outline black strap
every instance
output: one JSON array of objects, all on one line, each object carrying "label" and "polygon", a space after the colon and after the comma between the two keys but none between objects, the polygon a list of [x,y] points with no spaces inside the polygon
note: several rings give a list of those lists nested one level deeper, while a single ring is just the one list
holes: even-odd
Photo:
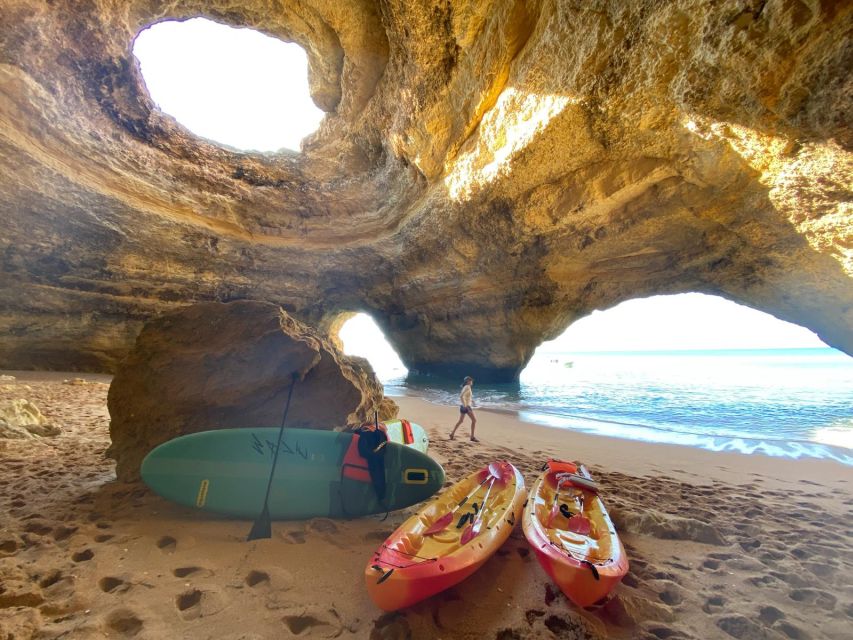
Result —
[{"label": "black strap", "polygon": [[597,569],[594,564],[586,560],[582,560],[581,562],[589,567],[592,572],[595,579],[597,582],[600,578],[599,573]]}]

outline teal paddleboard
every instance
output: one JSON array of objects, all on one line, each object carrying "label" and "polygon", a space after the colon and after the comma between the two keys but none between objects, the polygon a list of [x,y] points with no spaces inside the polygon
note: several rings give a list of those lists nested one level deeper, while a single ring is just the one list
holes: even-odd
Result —
[{"label": "teal paddleboard", "polygon": [[[383,503],[378,500],[364,459],[358,453],[358,436],[351,433],[285,428],[269,498],[269,512],[272,519],[304,519],[314,517],[355,517],[408,507],[427,499],[442,487],[445,477],[442,467],[430,457],[412,447],[389,442],[385,446],[385,468],[386,494]],[[263,427],[206,431],[179,437],[158,446],[147,455],[141,466],[142,478],[156,493],[176,503],[230,516],[252,519],[260,514],[271,470],[279,429]]]},{"label": "teal paddleboard", "polygon": [[424,428],[419,424],[406,420],[408,427],[404,426],[404,419],[398,419],[384,422],[389,440],[398,443],[414,448],[423,453],[427,453],[429,442],[428,436]]}]

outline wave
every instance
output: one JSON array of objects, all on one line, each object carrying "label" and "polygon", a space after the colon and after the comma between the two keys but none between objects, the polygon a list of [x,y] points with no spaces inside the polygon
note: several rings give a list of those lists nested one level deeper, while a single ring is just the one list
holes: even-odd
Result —
[{"label": "wave", "polygon": [[[522,420],[548,426],[625,439],[656,443],[691,446],[713,451],[728,451],[749,454],[758,454],[795,459],[806,457],[834,460],[843,464],[853,466],[853,455],[849,454],[850,448],[838,444],[842,438],[834,439],[832,444],[811,441],[764,437],[758,438],[721,436],[709,433],[701,433],[665,428],[658,428],[640,424],[601,420],[586,417],[558,415],[539,411],[522,410],[517,413]],[[846,430],[841,434],[849,438],[850,431]]]}]

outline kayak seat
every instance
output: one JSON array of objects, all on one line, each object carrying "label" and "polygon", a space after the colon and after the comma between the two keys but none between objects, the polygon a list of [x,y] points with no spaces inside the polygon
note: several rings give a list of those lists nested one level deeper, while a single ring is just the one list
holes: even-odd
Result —
[{"label": "kayak seat", "polygon": [[407,532],[400,536],[395,546],[397,550],[410,555],[417,555],[423,545],[423,536],[418,535],[411,532]]}]

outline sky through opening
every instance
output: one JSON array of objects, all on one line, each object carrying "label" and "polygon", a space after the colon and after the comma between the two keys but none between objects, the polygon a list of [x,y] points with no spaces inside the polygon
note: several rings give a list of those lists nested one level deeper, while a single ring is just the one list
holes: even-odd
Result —
[{"label": "sky through opening", "polygon": [[[539,357],[549,353],[580,353],[587,352],[717,350],[740,349],[823,348],[827,346],[811,330],[780,320],[769,314],[746,307],[720,297],[696,293],[687,293],[629,300],[604,311],[597,311],[577,321],[556,339],[542,344],[536,352]],[[370,316],[360,313],[349,320],[341,327],[340,334],[346,353],[368,358],[382,380],[405,375],[406,368],[382,332]]]},{"label": "sky through opening", "polygon": [[134,41],[133,51],[138,60],[149,93],[162,111],[170,115],[196,135],[240,150],[275,151],[284,148],[299,151],[302,138],[317,129],[324,114],[310,98],[307,75],[307,56],[301,47],[246,28],[234,28],[202,18],[195,18],[184,21],[166,21],[155,24],[141,32]]}]

